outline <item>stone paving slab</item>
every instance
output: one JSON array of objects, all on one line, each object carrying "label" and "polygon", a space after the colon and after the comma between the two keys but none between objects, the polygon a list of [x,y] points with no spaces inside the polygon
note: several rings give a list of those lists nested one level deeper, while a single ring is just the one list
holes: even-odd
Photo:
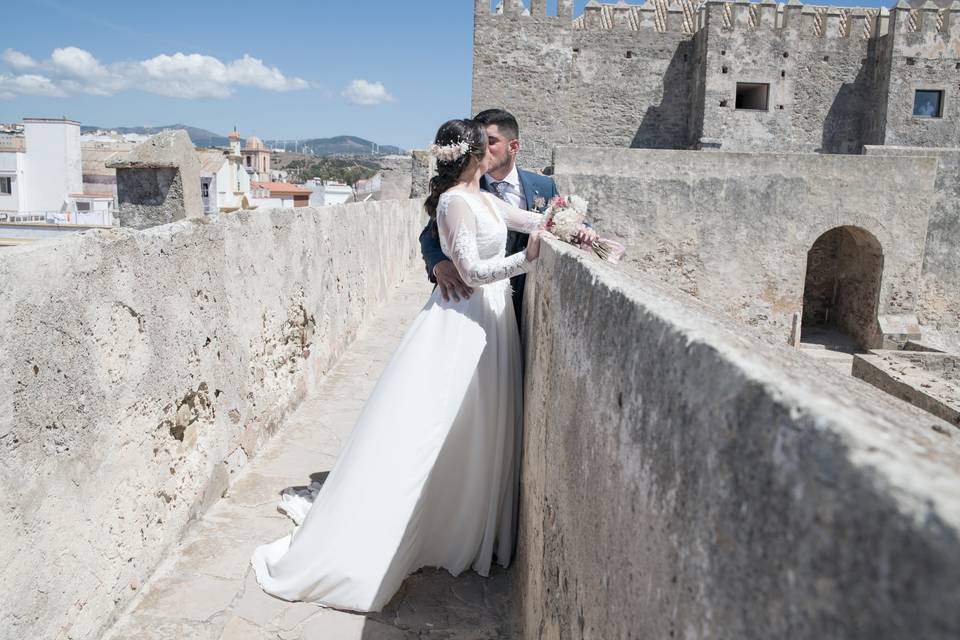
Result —
[{"label": "stone paving slab", "polygon": [[192,527],[105,638],[109,640],[399,640],[403,638],[489,640],[508,637],[506,618],[508,597],[505,571],[498,570],[488,579],[469,571],[455,579],[443,570],[426,569],[410,576],[383,612],[365,616],[304,603],[288,603],[261,592],[248,561],[254,548],[291,532],[292,522],[276,510],[279,492],[286,487],[308,485],[312,477],[329,471],[378,377],[406,329],[425,302],[431,290],[416,273],[396,289],[390,301],[366,325],[339,363],[292,415],[271,442],[242,471],[225,496]]}]

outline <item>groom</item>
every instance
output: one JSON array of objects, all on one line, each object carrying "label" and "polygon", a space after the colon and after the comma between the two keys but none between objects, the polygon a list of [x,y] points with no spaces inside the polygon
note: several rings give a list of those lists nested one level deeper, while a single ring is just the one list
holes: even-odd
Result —
[{"label": "groom", "polygon": [[[525,210],[542,212],[551,198],[558,194],[554,181],[550,177],[519,169],[516,165],[516,156],[520,149],[519,126],[514,116],[503,109],[490,109],[478,113],[473,119],[485,127],[488,138],[488,152],[491,158],[490,170],[480,181],[481,188],[517,207]],[[430,281],[438,285],[444,300],[468,298],[473,290],[464,283],[452,262],[443,254],[437,234],[432,229],[437,223],[432,219],[420,235],[421,250]],[[521,317],[525,275],[520,275],[511,279],[514,306],[518,323]],[[506,255],[525,250],[529,235],[510,231],[506,243]]]}]

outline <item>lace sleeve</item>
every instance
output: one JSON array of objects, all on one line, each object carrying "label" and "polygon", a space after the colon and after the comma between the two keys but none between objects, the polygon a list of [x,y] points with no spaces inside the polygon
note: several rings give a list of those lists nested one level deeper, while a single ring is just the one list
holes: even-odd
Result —
[{"label": "lace sleeve", "polygon": [[504,220],[509,230],[529,234],[539,228],[543,218],[542,214],[521,209],[514,206],[503,200],[492,195],[485,195],[486,198],[493,203]]},{"label": "lace sleeve", "polygon": [[521,252],[502,258],[481,259],[478,252],[476,236],[476,218],[468,203],[462,197],[450,197],[438,210],[437,218],[439,233],[443,235],[450,259],[456,267],[461,277],[468,286],[478,286],[510,278],[529,270],[531,263],[527,261],[525,252]]}]

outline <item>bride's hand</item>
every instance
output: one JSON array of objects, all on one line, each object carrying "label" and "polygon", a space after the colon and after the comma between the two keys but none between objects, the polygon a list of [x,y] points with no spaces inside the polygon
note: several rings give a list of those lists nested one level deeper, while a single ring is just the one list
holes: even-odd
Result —
[{"label": "bride's hand", "polygon": [[529,234],[526,250],[526,259],[529,261],[534,261],[539,257],[540,247],[540,239],[543,237],[554,238],[555,236],[549,232],[543,229],[538,229]]}]

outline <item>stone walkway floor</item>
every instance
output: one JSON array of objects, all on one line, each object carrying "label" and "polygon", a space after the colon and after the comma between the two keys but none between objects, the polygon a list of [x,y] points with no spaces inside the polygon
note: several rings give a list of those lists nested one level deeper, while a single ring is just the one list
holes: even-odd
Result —
[{"label": "stone walkway floor", "polygon": [[279,492],[286,487],[305,486],[328,473],[363,404],[405,330],[425,302],[430,290],[416,273],[397,289],[389,302],[368,323],[336,367],[308,397],[263,451],[245,467],[223,499],[195,524],[150,580],[105,639],[110,640],[256,640],[390,640],[406,638],[483,640],[507,637],[505,618],[507,607],[506,575],[501,569],[486,579],[470,571],[454,579],[446,571],[424,570],[410,577],[382,613],[364,616],[301,603],[288,603],[262,593],[249,566],[250,553],[257,545],[272,541],[292,531],[292,522],[276,510]]}]

